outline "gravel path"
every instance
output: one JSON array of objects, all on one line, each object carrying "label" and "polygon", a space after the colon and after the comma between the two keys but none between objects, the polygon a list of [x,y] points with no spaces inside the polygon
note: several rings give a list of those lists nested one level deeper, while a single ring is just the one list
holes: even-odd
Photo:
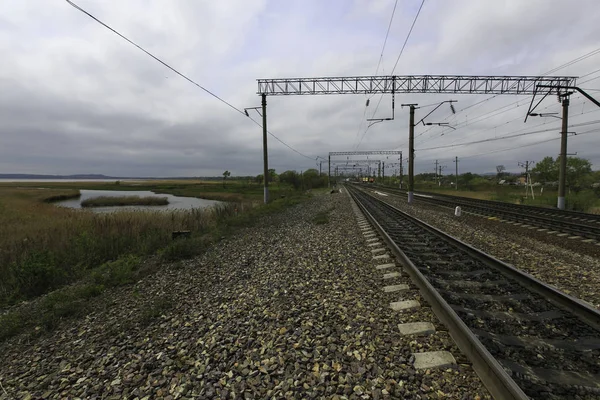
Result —
[{"label": "gravel path", "polygon": [[[306,203],[265,219],[259,226],[242,230],[233,238],[222,242],[200,258],[168,266],[134,285],[113,290],[95,300],[94,311],[84,319],[63,322],[53,334],[30,338],[18,337],[0,345],[0,399],[25,398],[167,398],[334,398],[479,399],[489,397],[479,380],[427,307],[402,315],[391,310],[388,303],[399,300],[399,294],[383,293],[382,271],[378,270],[355,219],[348,196],[343,194],[317,196]],[[412,353],[446,349],[454,354],[459,365],[445,369],[415,370]],[[397,330],[398,323],[429,320],[439,331],[427,337],[402,337]],[[328,211],[329,223],[317,226],[312,220],[318,211]],[[414,287],[401,298],[422,300]],[[410,283],[403,277],[385,284]]]},{"label": "gravel path", "polygon": [[581,299],[600,309],[600,246],[551,235],[532,229],[522,228],[481,217],[466,215],[456,218],[453,210],[419,203],[416,197],[414,206],[408,206],[405,197],[389,196],[384,198],[388,202],[416,217],[479,249],[528,273],[568,294]]}]

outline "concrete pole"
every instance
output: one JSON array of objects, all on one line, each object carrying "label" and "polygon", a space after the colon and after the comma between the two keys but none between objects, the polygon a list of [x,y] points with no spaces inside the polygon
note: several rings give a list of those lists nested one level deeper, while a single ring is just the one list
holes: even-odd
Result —
[{"label": "concrete pole", "polygon": [[458,158],[456,155],[455,160],[455,190],[458,190]]},{"label": "concrete pole", "polygon": [[322,163],[322,161],[320,161],[319,164],[319,177],[321,177]]},{"label": "concrete pole", "polygon": [[567,155],[567,137],[568,121],[568,117],[569,99],[567,94],[563,99],[562,104],[563,110],[562,121],[561,144],[560,162],[559,177],[559,191],[558,195],[557,204],[558,209],[564,210],[565,208],[566,177]]},{"label": "concrete pole", "polygon": [[264,183],[264,203],[267,204],[269,199],[268,178],[268,161],[267,138],[267,108],[266,93],[261,94],[262,99],[261,103],[262,107],[263,131],[263,147],[264,169],[264,173],[263,177]]},{"label": "concrete pole", "polygon": [[331,168],[331,157],[329,154],[328,159],[328,188],[330,188],[330,184]]},{"label": "concrete pole", "polygon": [[402,156],[402,152],[400,152],[399,163],[400,161],[399,170],[399,189],[402,189],[403,171],[403,163],[402,165],[403,160]]},{"label": "concrete pole", "polygon": [[414,196],[414,133],[415,105],[410,106],[409,131],[409,166],[408,189],[408,203],[412,204]]},{"label": "concrete pole", "polygon": [[437,183],[438,179],[438,160],[435,161],[435,166],[434,170],[435,174],[435,180]]}]

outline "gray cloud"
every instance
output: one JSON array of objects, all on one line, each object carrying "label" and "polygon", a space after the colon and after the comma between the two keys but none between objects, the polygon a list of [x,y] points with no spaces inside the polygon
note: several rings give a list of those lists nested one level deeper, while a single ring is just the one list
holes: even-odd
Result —
[{"label": "gray cloud", "polygon": [[[227,169],[238,175],[262,173],[262,132],[251,121],[184,80],[65,3],[36,0],[6,0],[0,20],[0,51],[4,55],[0,68],[0,173],[98,173],[135,176],[216,175]],[[258,106],[256,78],[304,76],[365,75],[374,74],[394,0],[344,2],[231,0],[216,2],[179,1],[166,3],[158,1],[96,2],[80,0],[80,5],[239,108]],[[452,117],[447,107],[440,108],[428,121],[445,121],[457,126],[457,131],[436,127],[418,127],[416,172],[432,170],[436,158],[452,169],[452,158],[461,157],[461,171],[492,172],[496,164],[505,164],[509,170],[518,171],[517,161],[540,159],[558,153],[559,141],[528,145],[557,137],[559,121],[530,118],[526,125],[522,122],[529,99],[524,97],[397,95],[396,120],[374,125],[365,133],[363,115],[366,96],[274,97],[268,99],[269,129],[292,147],[311,157],[326,156],[329,151],[354,150],[361,139],[359,150],[400,149],[406,152],[408,111],[398,104],[417,102],[423,106],[456,97],[458,114]],[[595,0],[559,1],[509,1],[499,2],[427,0],[395,74],[540,74],[596,48],[600,12]],[[379,73],[390,73],[420,1],[400,0]],[[279,170],[316,168],[316,162],[298,155],[269,136],[270,166]],[[588,133],[570,138],[570,151],[600,163],[597,134]],[[571,124],[600,120],[593,105],[577,95],[572,96]],[[548,127],[556,130],[507,140],[434,150],[423,149],[525,132]],[[560,70],[556,74],[584,75],[597,69],[599,55]],[[376,117],[390,117],[390,96],[384,96]],[[544,112],[560,112],[560,106],[553,97],[540,105]],[[380,96],[373,96],[366,117],[371,117]],[[595,129],[596,124],[575,129],[581,133]],[[429,111],[425,108],[417,111],[417,119]],[[583,87],[598,88],[597,80]]]}]

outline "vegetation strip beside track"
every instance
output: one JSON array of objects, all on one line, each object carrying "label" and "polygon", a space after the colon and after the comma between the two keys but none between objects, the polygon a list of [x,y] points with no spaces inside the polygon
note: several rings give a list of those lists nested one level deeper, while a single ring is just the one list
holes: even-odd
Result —
[{"label": "vegetation strip beside track", "polygon": [[[523,223],[541,229],[547,229],[548,233],[554,234],[562,232],[575,239],[594,241],[600,244],[600,215],[590,214],[553,209],[483,200],[463,198],[455,196],[443,195],[432,193],[416,193],[416,202],[423,202],[435,205],[453,208],[460,205],[463,212],[490,217],[497,217],[498,221],[510,223]],[[405,194],[406,192],[398,189],[377,187],[381,191],[396,194]]]},{"label": "vegetation strip beside track", "polygon": [[[471,344],[460,346],[474,336],[451,330],[461,349],[471,355],[483,342],[488,351],[496,357],[504,368],[511,371],[511,376],[531,398],[574,398],[594,398],[600,393],[598,351],[598,328],[600,324],[600,313],[587,305],[467,245],[452,238],[384,203],[352,188],[353,197],[363,203],[361,207],[373,218],[384,236],[401,246],[403,251],[396,247],[395,252],[403,258],[408,269],[421,276],[421,290],[431,298],[444,298],[445,310],[439,318],[446,321],[460,315],[464,322],[479,339]],[[519,398],[505,385],[506,392],[493,391],[506,383],[501,378],[498,387],[488,386],[489,390],[504,398]],[[480,376],[485,377],[491,371],[478,369]]]}]

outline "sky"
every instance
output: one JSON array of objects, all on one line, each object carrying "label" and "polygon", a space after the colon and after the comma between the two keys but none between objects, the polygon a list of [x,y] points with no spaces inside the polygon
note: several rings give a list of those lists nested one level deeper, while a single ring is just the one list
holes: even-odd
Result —
[{"label": "sky", "polygon": [[[245,116],[197,87],[62,0],[0,0],[0,173],[63,174],[87,173],[134,177],[219,176],[227,169],[234,175],[259,175],[263,170],[262,129]],[[398,0],[383,54],[382,49],[396,0],[76,0],[76,4],[238,109],[260,106],[256,78],[390,75],[422,0]],[[600,9],[596,0],[452,0],[426,0],[393,74],[397,75],[446,74],[467,75],[542,75],[598,48]],[[397,94],[395,103],[418,103],[417,121],[441,101],[457,99],[455,115],[445,103],[427,121],[448,123],[456,129],[434,126],[415,127],[415,173],[433,172],[436,159],[451,174],[458,156],[459,172],[492,173],[500,163],[510,172],[520,172],[519,162],[536,161],[559,154],[560,118],[534,116],[523,122],[531,96]],[[408,109],[397,107],[394,120],[376,124],[367,129],[365,119],[391,117],[391,95],[333,95],[329,96],[272,96],[267,98],[268,129],[296,152],[268,136],[269,167],[278,171],[314,169],[330,152],[362,150],[399,150],[408,155]],[[600,170],[600,108],[575,92],[569,111],[569,142],[568,153],[589,159]],[[600,52],[555,71],[551,75],[579,77],[578,85],[600,100]],[[542,101],[537,112],[558,114],[562,108],[554,95]],[[502,137],[541,130],[547,131],[506,139]],[[494,138],[493,141],[450,147],[443,147]],[[370,156],[392,163],[394,157]],[[334,157],[334,162],[345,164],[346,157]],[[256,121],[261,117],[250,110]]]}]

